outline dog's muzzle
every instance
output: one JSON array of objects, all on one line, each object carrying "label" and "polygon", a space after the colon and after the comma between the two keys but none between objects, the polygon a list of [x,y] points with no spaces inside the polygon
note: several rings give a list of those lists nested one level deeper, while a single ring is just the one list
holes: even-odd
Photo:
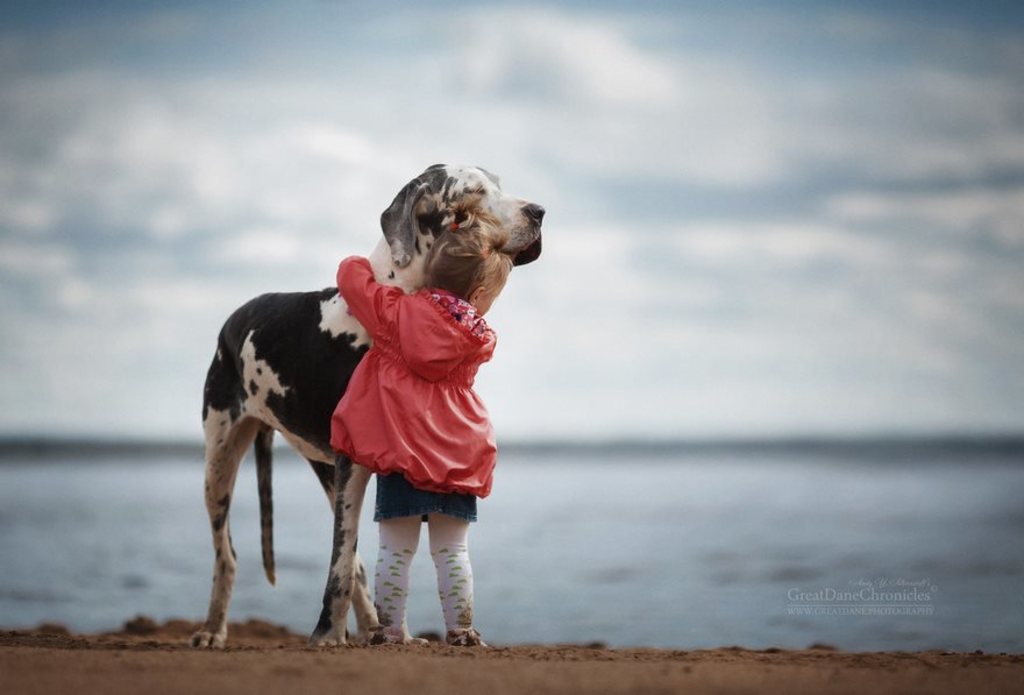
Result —
[{"label": "dog's muzzle", "polygon": [[518,252],[513,259],[513,265],[518,266],[527,264],[533,262],[541,255],[542,245],[541,226],[546,210],[542,206],[534,204],[529,204],[523,207],[523,213],[526,218],[530,220],[535,230],[535,240]]}]

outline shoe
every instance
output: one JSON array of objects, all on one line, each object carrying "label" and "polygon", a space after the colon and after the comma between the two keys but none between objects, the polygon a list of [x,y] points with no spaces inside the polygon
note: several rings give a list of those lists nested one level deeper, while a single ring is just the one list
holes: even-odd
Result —
[{"label": "shoe", "polygon": [[415,645],[420,646],[429,644],[428,640],[403,634],[396,634],[388,631],[384,628],[379,628],[370,634],[368,645],[396,644]]},{"label": "shoe", "polygon": [[489,646],[482,640],[479,632],[474,628],[471,627],[467,628],[458,628],[454,630],[448,630],[446,637],[446,642],[449,646],[472,647],[478,646],[483,647]]}]

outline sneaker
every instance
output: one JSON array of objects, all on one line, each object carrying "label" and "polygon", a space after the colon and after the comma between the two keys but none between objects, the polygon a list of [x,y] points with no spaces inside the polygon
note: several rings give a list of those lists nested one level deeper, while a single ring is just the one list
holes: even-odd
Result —
[{"label": "sneaker", "polygon": [[396,644],[415,645],[420,646],[428,644],[428,640],[412,636],[399,632],[392,632],[385,628],[378,628],[369,635],[368,645]]},{"label": "sneaker", "polygon": [[459,628],[447,631],[446,642],[449,646],[473,647],[477,646],[484,647],[488,646],[482,639],[479,632],[474,628],[471,627],[467,628]]}]

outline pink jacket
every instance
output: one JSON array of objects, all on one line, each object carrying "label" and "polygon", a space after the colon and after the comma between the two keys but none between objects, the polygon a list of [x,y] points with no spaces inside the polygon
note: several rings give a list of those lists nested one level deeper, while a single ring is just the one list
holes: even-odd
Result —
[{"label": "pink jacket", "polygon": [[487,411],[472,387],[479,365],[491,359],[496,342],[495,334],[470,304],[445,291],[425,289],[408,296],[399,288],[377,284],[368,260],[354,256],[341,262],[337,277],[338,287],[351,312],[370,334],[375,342],[356,369],[332,417],[331,447],[348,455],[355,462],[383,475],[400,471],[416,489],[473,494],[481,498],[489,495],[496,458],[496,442]]}]

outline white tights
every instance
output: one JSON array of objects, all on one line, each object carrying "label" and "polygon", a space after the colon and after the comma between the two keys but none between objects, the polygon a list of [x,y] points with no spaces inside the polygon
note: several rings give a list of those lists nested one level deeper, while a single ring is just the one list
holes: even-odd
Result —
[{"label": "white tights", "polygon": [[[380,543],[375,575],[375,604],[380,622],[388,638],[408,640],[409,636],[406,620],[406,609],[409,581],[409,568],[419,542],[421,515],[385,519],[379,523]],[[473,597],[473,576],[468,554],[468,521],[442,514],[429,514],[428,523],[430,551],[437,573],[438,589],[447,631],[472,627]]]}]

